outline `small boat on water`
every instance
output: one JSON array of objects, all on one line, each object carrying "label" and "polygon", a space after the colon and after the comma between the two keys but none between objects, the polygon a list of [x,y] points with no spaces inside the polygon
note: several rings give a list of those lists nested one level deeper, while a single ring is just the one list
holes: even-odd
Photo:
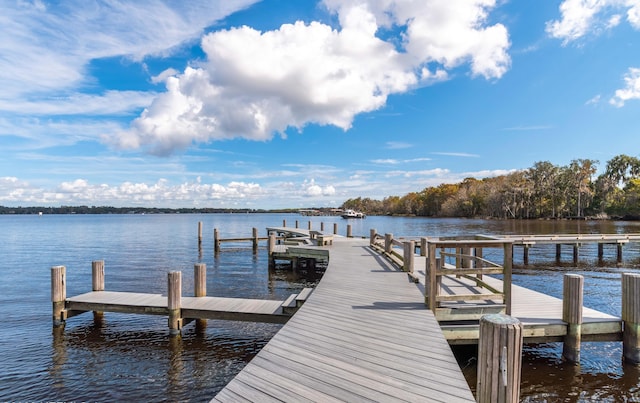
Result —
[{"label": "small boat on water", "polygon": [[366,216],[364,213],[356,211],[352,209],[348,209],[344,211],[341,216],[346,219],[355,218],[365,218]]}]

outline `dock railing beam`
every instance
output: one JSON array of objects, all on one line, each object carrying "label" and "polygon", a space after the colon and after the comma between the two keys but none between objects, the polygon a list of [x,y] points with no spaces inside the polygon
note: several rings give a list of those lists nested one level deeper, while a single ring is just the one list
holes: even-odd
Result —
[{"label": "dock railing beam", "polygon": [[181,297],[182,291],[181,272],[179,271],[168,272],[168,324],[171,336],[179,336],[181,333],[182,324],[181,311]]},{"label": "dock railing beam", "polygon": [[563,315],[562,320],[567,323],[567,333],[564,339],[563,348],[563,357],[567,360],[574,363],[579,363],[580,359],[581,337],[583,318],[583,293],[584,279],[582,275],[572,274],[565,274],[563,286]]},{"label": "dock railing beam", "polygon": [[523,342],[521,321],[508,315],[496,314],[482,315],[479,328],[478,364],[477,377],[476,400],[480,403],[514,403],[519,401],[520,389],[522,346]]},{"label": "dock railing beam", "polygon": [[51,269],[51,297],[53,312],[52,311],[53,325],[54,327],[63,326],[65,322],[62,317],[62,312],[64,311],[66,296],[66,270],[65,266],[53,266]]},{"label": "dock railing beam", "polygon": [[640,274],[634,273],[624,273],[622,276],[622,305],[623,335],[623,355],[625,362],[632,364],[640,364]]}]

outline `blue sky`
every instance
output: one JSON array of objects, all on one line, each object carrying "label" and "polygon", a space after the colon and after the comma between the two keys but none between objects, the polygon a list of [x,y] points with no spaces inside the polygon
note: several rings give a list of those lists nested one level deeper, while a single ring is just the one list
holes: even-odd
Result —
[{"label": "blue sky", "polygon": [[442,183],[456,183],[467,177],[483,178],[528,168],[539,160],[564,165],[577,158],[599,159],[600,170],[616,154],[640,156],[640,3],[636,0],[495,1],[489,0],[290,0],[100,1],[0,1],[0,206],[87,205],[182,207],[291,208],[339,205],[348,198],[398,196]]}]

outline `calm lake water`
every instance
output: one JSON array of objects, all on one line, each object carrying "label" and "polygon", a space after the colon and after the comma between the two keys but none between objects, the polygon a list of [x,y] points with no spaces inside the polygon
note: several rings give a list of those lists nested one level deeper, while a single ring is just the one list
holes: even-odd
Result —
[{"label": "calm lake water", "polygon": [[[304,229],[310,219],[317,230],[323,221],[328,231],[338,222],[339,233],[345,235],[347,221],[337,217],[308,217],[274,214],[207,214],[203,215],[80,215],[0,216],[0,304],[3,308],[0,338],[0,401],[208,401],[269,341],[280,325],[209,321],[205,330],[196,331],[194,325],[185,326],[182,338],[169,339],[166,317],[106,314],[102,325],[94,325],[91,313],[70,319],[63,331],[53,331],[51,322],[50,267],[56,265],[67,266],[67,296],[76,295],[91,290],[91,260],[105,259],[106,290],[166,293],[166,272],[183,270],[183,295],[191,295],[193,263],[207,263],[207,295],[255,298],[282,299],[306,286],[314,285],[317,280],[297,277],[285,271],[268,272],[266,244],[262,241],[258,253],[253,255],[250,243],[224,244],[222,253],[214,257],[212,233],[216,226],[223,238],[251,236],[251,227],[257,227],[263,237],[267,226],[280,226],[285,218],[290,226],[297,220]],[[562,363],[560,344],[549,344],[524,347],[521,397],[523,401],[640,401],[640,370],[622,364],[620,343],[584,343],[580,366]],[[577,273],[585,276],[585,305],[620,316],[620,273],[640,268],[640,246],[634,244],[625,246],[623,263],[615,262],[615,248],[605,248],[605,261],[598,263],[596,245],[581,247],[579,267],[571,267],[571,250],[567,248],[562,264],[555,263],[555,248],[532,247],[529,266],[522,266],[522,252],[516,248],[514,283],[561,297],[563,273]],[[400,236],[420,236],[525,233],[640,233],[640,222],[518,221],[369,217],[363,220],[349,221],[354,235],[368,235],[370,228]],[[458,353],[468,381],[475,383],[475,357],[462,349]],[[200,251],[197,242],[197,224],[203,222],[205,238]]]}]

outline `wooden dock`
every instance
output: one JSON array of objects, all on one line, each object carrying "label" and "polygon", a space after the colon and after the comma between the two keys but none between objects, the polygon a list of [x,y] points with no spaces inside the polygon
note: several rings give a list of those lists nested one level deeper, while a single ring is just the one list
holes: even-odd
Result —
[{"label": "wooden dock", "polygon": [[104,261],[93,261],[92,266],[92,285],[93,291],[70,297],[66,297],[66,268],[62,266],[54,266],[51,270],[53,321],[54,326],[63,326],[69,318],[87,312],[94,312],[94,318],[98,319],[106,312],[133,314],[160,315],[168,316],[170,335],[179,335],[183,326],[194,320],[203,320],[210,319],[285,324],[312,292],[312,288],[306,288],[297,294],[292,294],[286,301],[254,299],[214,297],[206,295],[206,265],[202,263],[194,264],[194,296],[182,297],[182,279],[181,272],[168,272],[168,295],[111,291],[104,291]]},{"label": "wooden dock", "polygon": [[407,281],[407,276],[371,250],[366,240],[336,238],[330,248],[331,258],[325,274],[317,288],[304,305],[243,370],[213,399],[219,402],[256,401],[315,401],[319,402],[354,401],[416,401],[466,402],[475,401],[468,385],[432,312],[425,308],[422,294],[416,285]]}]

